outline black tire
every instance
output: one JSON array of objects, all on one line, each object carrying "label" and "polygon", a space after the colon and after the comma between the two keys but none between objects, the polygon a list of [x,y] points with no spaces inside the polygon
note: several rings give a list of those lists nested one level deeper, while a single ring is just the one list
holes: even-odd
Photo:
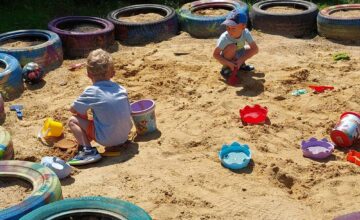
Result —
[{"label": "black tire", "polygon": [[[317,5],[313,3],[305,1],[299,0],[269,0],[265,1],[259,2],[253,5],[250,14],[251,21],[254,28],[266,33],[284,35],[284,36],[301,37],[310,33],[316,29],[316,17],[318,12]],[[275,6],[291,6],[300,9],[304,10],[298,13],[284,14],[273,13],[266,11],[266,9]]]},{"label": "black tire", "polygon": [[320,35],[330,39],[341,40],[356,40],[360,41],[360,17],[354,18],[343,18],[331,16],[334,12],[338,11],[355,10],[360,10],[360,4],[346,4],[342,5],[337,5],[325,8],[318,13],[317,20],[317,28]]},{"label": "black tire", "polygon": [[[140,4],[138,5],[134,5],[121,8],[113,11],[108,14],[107,19],[113,23],[115,27],[115,39],[125,44],[132,45],[141,45],[146,44],[152,42],[158,42],[169,38],[179,33],[178,26],[178,20],[174,9],[170,7],[164,5],[152,4]],[[142,13],[150,13],[148,12],[157,13],[165,16],[161,19],[156,21],[146,22],[140,22],[136,23],[128,22],[118,18],[122,16],[127,16],[134,15]]]},{"label": "black tire", "polygon": [[235,9],[242,11],[248,15],[248,6],[244,3],[240,1],[228,0],[202,0],[189,3],[182,6],[179,11],[179,18],[181,26],[181,29],[188,33],[192,36],[196,38],[209,38],[218,37],[226,30],[225,27],[220,24],[225,21],[227,15],[215,16],[202,16],[191,13],[197,10],[207,8],[224,8],[229,9],[229,12]]},{"label": "black tire", "polygon": [[50,204],[42,207],[22,217],[20,220],[30,220],[61,219],[74,219],[79,219],[75,217],[80,217],[81,219],[85,219],[86,215],[90,215],[98,217],[105,217],[105,219],[117,219],[121,220],[125,219],[132,220],[151,220],[151,217],[141,208],[131,203],[121,200],[103,197],[81,197],[77,198],[67,199]]}]

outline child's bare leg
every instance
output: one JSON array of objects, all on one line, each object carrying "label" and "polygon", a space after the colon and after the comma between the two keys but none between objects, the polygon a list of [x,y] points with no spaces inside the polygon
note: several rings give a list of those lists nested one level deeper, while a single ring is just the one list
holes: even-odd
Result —
[{"label": "child's bare leg", "polygon": [[83,146],[91,146],[89,139],[86,133],[86,130],[90,122],[87,120],[76,116],[72,116],[69,120],[68,124],[74,136],[79,144]]},{"label": "child's bare leg", "polygon": [[223,57],[228,60],[231,61],[235,61],[236,57],[236,52],[237,48],[236,44],[229,44],[228,47],[227,45],[223,51]]}]

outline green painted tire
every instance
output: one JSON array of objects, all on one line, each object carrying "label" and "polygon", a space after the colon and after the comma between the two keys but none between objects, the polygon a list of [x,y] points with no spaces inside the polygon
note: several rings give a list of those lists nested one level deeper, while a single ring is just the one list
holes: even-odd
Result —
[{"label": "green painted tire", "polygon": [[12,141],[10,133],[7,130],[0,126],[0,160],[8,160],[13,159],[14,155],[14,153]]},{"label": "green painted tire", "polygon": [[60,182],[55,173],[48,168],[40,164],[24,161],[8,160],[6,161],[0,161],[0,177],[14,177],[24,179],[29,182],[33,185],[33,191],[30,196],[20,203],[16,205],[6,209],[0,210],[0,220],[17,220],[21,217],[35,209],[52,202],[62,199],[62,194]]},{"label": "green painted tire", "polygon": [[96,216],[109,217],[113,219],[130,220],[151,220],[152,218],[141,208],[131,203],[121,200],[103,197],[82,197],[78,198],[67,199],[50,204],[42,207],[22,217],[20,220],[47,220],[68,218],[71,216],[83,216],[87,214],[91,214]]}]

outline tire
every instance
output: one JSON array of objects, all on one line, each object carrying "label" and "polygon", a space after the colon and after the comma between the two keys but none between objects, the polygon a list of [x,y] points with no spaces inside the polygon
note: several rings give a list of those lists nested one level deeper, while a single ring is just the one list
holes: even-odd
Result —
[{"label": "tire", "polygon": [[13,145],[10,133],[2,127],[0,127],[0,160],[8,160],[13,159],[14,155]]},{"label": "tire", "polygon": [[10,39],[18,39],[24,37],[32,37],[46,39],[46,42],[33,46],[28,47],[14,48],[5,48],[0,46],[0,53],[5,53],[13,56],[18,60],[22,67],[23,66],[30,62],[34,62],[38,64],[43,68],[46,73],[57,68],[62,65],[63,59],[63,54],[61,41],[58,35],[53,32],[42,30],[33,29],[31,30],[22,30],[4,33],[0,35],[0,43]]},{"label": "tire", "polygon": [[[69,16],[57,18],[49,22],[48,25],[48,29],[58,34],[62,40],[64,52],[65,57],[70,58],[78,58],[87,57],[91,51],[99,48],[106,49],[114,43],[114,25],[110,22],[104,19],[96,17],[82,16]],[[86,23],[98,26],[102,28],[101,30],[90,32],[79,32],[69,31],[64,29],[67,25],[76,24],[80,23]]]},{"label": "tire", "polygon": [[13,161],[9,160],[7,161],[0,161],[0,177],[15,177],[23,179],[29,181],[33,186],[33,190],[32,194],[20,203],[12,207],[6,209],[0,210],[0,219],[5,220],[17,220],[24,215],[46,204],[62,199],[62,195],[61,186],[59,180],[54,172],[38,163],[35,163],[23,161]]},{"label": "tire", "polygon": [[360,10],[360,4],[345,4],[341,5],[337,5],[326,8],[320,11],[317,17],[317,28],[320,35],[330,39],[341,40],[360,40],[360,17],[354,18],[342,18],[330,16],[333,12],[344,10]]},{"label": "tire", "polygon": [[[257,3],[252,6],[252,10],[250,14],[251,21],[254,28],[266,33],[275,34],[294,37],[302,37],[316,30],[316,17],[318,12],[317,5],[313,3],[305,1],[299,0],[268,0],[266,1],[262,1]],[[266,9],[274,6],[291,6],[305,10],[297,13],[286,14],[282,14],[267,12]]]},{"label": "tire", "polygon": [[22,74],[22,70],[20,65],[17,59],[14,57],[10,55],[4,53],[0,53],[0,65],[4,66],[6,68],[1,72],[0,73],[0,93],[1,91],[3,97],[7,99],[8,99],[23,91],[24,87],[23,85]]},{"label": "tire", "polygon": [[[178,21],[176,13],[174,9],[170,7],[164,5],[152,4],[140,4],[125,7],[115,10],[111,12],[107,15],[107,19],[112,22],[115,26],[115,39],[125,44],[132,45],[143,45],[152,42],[159,42],[168,39],[173,36],[179,33]],[[148,13],[150,12],[157,13],[165,16],[161,19],[156,21],[146,22],[147,23],[142,22],[134,23],[125,21],[117,19],[122,16],[126,16],[143,13]]]},{"label": "tire", "polygon": [[203,0],[199,1],[196,1],[183,5],[178,12],[180,21],[181,29],[189,33],[192,37],[199,38],[209,38],[218,37],[227,29],[221,23],[225,21],[227,15],[219,16],[202,16],[193,14],[192,12],[200,9],[207,8],[226,8],[232,10],[237,9],[244,12],[248,15],[248,6],[244,3],[239,1],[227,0]]},{"label": "tire", "polygon": [[[66,217],[83,215],[86,214],[100,215],[109,217],[110,215],[112,219],[145,220],[151,220],[151,217],[141,208],[128,202],[116,199],[109,198],[103,197],[81,197],[79,198],[67,199],[44,206],[22,217],[20,220],[35,220],[55,219],[62,219]],[[81,219],[85,219],[84,217]]]}]

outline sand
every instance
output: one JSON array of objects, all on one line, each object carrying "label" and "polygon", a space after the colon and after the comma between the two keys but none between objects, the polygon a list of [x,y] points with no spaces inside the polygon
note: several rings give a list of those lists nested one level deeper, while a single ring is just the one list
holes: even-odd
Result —
[{"label": "sand", "polygon": [[0,197],[0,201],[2,201],[0,204],[0,210],[3,209],[11,207],[13,205],[18,203],[22,201],[31,194],[32,190],[32,185],[28,182],[24,180],[16,178],[1,178],[0,181],[0,186],[1,190]]},{"label": "sand", "polygon": [[1,42],[0,43],[0,47],[7,48],[20,48],[34,46],[41,44],[45,42],[46,42],[46,40],[34,38],[13,38],[15,39],[11,39]]},{"label": "sand", "polygon": [[[136,137],[134,141],[123,148],[120,156],[103,158],[100,163],[76,168],[73,176],[61,181],[64,198],[99,195],[122,199],[136,204],[146,210],[155,220],[182,219],[330,219],[339,215],[359,210],[360,192],[360,167],[345,161],[346,149],[337,148],[331,157],[321,162],[302,157],[300,142],[311,137],[329,138],[329,133],[344,111],[360,111],[360,86],[358,82],[360,74],[360,47],[332,42],[319,36],[309,39],[293,39],[252,31],[253,35],[260,49],[260,53],[247,62],[257,67],[255,73],[242,73],[242,83],[237,87],[230,87],[223,82],[219,73],[221,66],[211,57],[217,39],[193,39],[186,32],[164,42],[138,47],[119,46],[118,52],[112,53],[115,61],[116,75],[113,80],[127,88],[131,102],[147,97],[155,100],[158,132],[146,137]],[[62,66],[46,76],[45,83],[28,87],[18,99],[6,102],[7,118],[3,126],[11,132],[16,153],[15,159],[38,161],[44,156],[50,156],[54,151],[51,142],[46,145],[37,140],[36,135],[47,116],[65,123],[71,114],[67,110],[72,102],[90,83],[83,67],[73,72],[66,70],[70,64],[86,61],[85,59],[65,60]],[[218,158],[218,152],[223,144],[231,144],[234,140],[249,145],[254,156],[248,168],[235,172],[222,167]],[[264,125],[246,126],[239,121],[239,108],[253,104],[260,104],[269,108],[269,123]],[[292,90],[304,88],[312,84],[335,86],[334,90],[319,94],[309,93],[296,97],[290,95]],[[17,120],[15,112],[9,112],[9,106],[16,103],[24,105],[24,117],[22,121]],[[345,51],[350,57],[350,61],[333,61],[332,54]],[[72,138],[66,125],[65,138]],[[69,156],[63,152],[62,157]]]},{"label": "sand", "polygon": [[205,8],[207,9],[203,9],[197,10],[193,12],[192,13],[199,16],[223,16],[228,14],[231,10],[224,9],[220,8]]},{"label": "sand", "polygon": [[360,18],[360,9],[355,9],[351,10],[342,10],[336,11],[333,13],[331,13],[331,16],[335,17],[346,18]]},{"label": "sand", "polygon": [[272,13],[281,14],[287,14],[298,13],[303,11],[305,10],[294,8],[295,7],[283,6],[273,6],[275,7],[270,7],[265,10]]},{"label": "sand", "polygon": [[122,16],[117,19],[127,22],[135,23],[154,22],[160,20],[164,18],[165,17],[161,15],[156,13],[143,13],[139,14],[130,16]]}]

